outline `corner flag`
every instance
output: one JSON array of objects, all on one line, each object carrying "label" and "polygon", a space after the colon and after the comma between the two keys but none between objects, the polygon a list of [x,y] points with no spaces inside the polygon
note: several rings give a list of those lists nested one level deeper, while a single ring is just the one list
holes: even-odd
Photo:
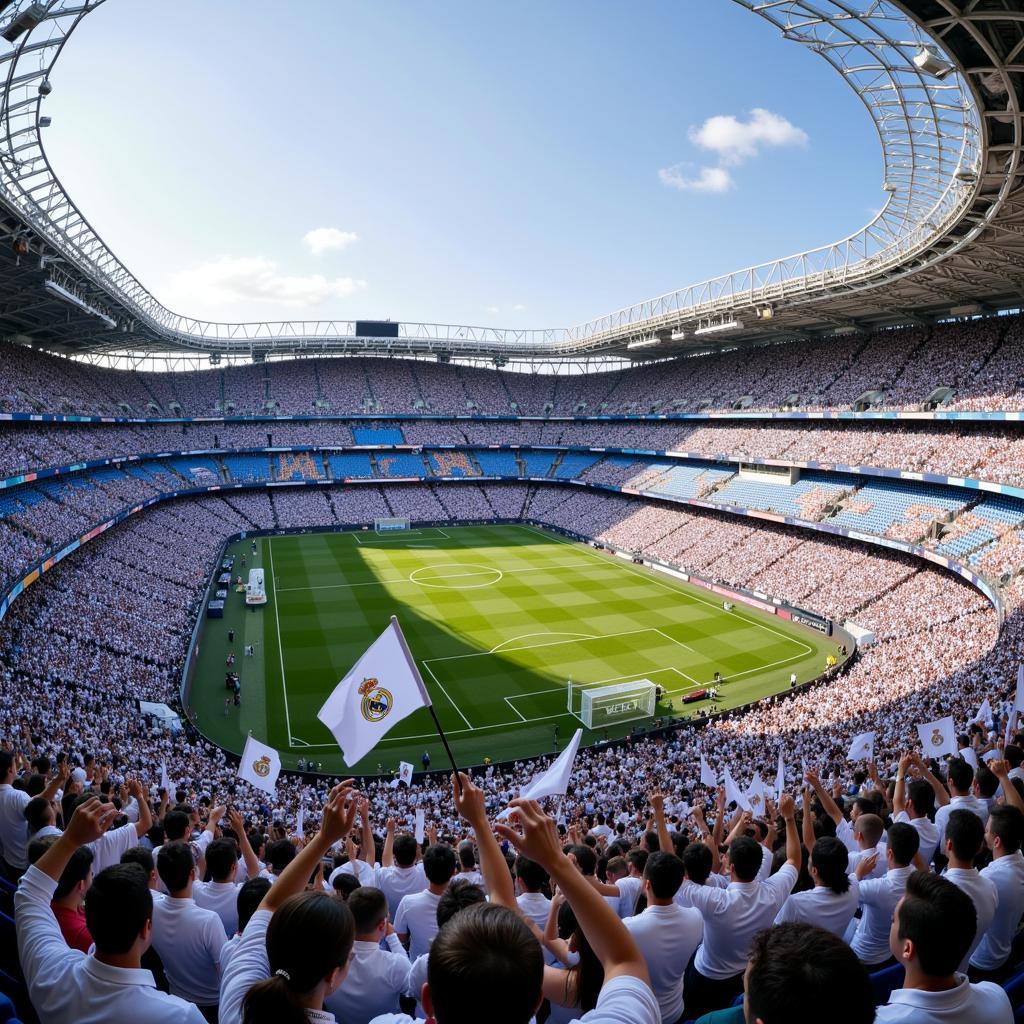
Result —
[{"label": "corner flag", "polygon": [[329,729],[341,748],[346,766],[351,767],[370,752],[394,726],[418,708],[431,706],[431,701],[407,646],[396,618],[392,617],[390,624],[341,681],[316,716]]}]

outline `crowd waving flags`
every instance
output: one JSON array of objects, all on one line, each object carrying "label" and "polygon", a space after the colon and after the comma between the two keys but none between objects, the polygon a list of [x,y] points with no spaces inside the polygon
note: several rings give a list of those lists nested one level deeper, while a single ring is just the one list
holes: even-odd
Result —
[{"label": "crowd waving flags", "polygon": [[255,787],[271,795],[275,795],[278,777],[282,768],[280,756],[275,749],[249,736],[246,742],[240,762],[238,774],[241,779],[248,782]]}]

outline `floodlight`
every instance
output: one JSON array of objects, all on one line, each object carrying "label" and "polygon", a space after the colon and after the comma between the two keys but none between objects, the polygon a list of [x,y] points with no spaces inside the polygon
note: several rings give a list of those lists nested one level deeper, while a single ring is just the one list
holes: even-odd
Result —
[{"label": "floodlight", "polygon": [[926,47],[922,47],[913,60],[914,65],[921,71],[940,79],[948,75],[953,69],[953,65],[948,62]]},{"label": "floodlight", "polygon": [[627,346],[627,350],[631,350],[654,346],[660,344],[660,338],[656,336],[649,337],[628,342]]},{"label": "floodlight", "polygon": [[681,329],[678,329],[671,332],[670,339],[673,341],[684,341],[687,335],[685,331]]},{"label": "floodlight", "polygon": [[18,15],[2,33],[4,39],[13,43],[25,32],[34,28],[45,19],[47,12],[46,5],[39,3],[34,3]]},{"label": "floodlight", "polygon": [[736,320],[731,320],[700,328],[694,331],[694,336],[699,336],[743,329],[743,325],[742,321]]}]

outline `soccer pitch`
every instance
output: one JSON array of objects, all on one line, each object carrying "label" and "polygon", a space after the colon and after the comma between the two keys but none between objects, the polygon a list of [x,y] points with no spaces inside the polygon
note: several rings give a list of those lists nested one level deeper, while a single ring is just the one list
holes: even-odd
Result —
[{"label": "soccer pitch", "polygon": [[[280,750],[286,768],[302,757],[336,773],[343,770],[340,750],[315,715],[329,694],[394,614],[398,617],[458,761],[468,765],[547,753],[566,742],[580,722],[567,712],[566,683],[593,684],[648,678],[667,692],[656,714],[677,717],[708,711],[708,700],[683,707],[681,697],[712,684],[717,670],[725,679],[718,708],[732,707],[788,688],[792,671],[801,682],[819,675],[836,645],[818,633],[743,606],[725,612],[721,599],[699,588],[527,525],[425,528],[385,536],[368,531],[264,537],[231,545],[237,575],[256,565],[266,571],[268,604],[247,611],[242,594],[230,593],[224,620],[205,620],[190,698],[200,730],[219,745],[239,753],[249,732]],[[448,765],[428,712],[424,708],[397,725],[355,772],[368,774],[397,767],[398,760],[411,760],[419,771],[422,752],[429,751],[434,770]],[[225,658],[231,648],[242,687],[241,707],[225,706]],[[614,727],[607,735],[615,739],[648,720]],[[606,737],[602,729],[584,733],[585,745]]]}]

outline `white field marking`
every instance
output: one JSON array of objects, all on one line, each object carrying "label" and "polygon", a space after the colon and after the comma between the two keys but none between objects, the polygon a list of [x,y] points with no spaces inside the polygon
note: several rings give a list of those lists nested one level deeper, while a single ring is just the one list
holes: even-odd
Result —
[{"label": "white field marking", "polygon": [[[490,650],[452,656],[437,657],[425,660],[424,665],[435,662],[489,656],[495,652]],[[585,639],[606,639],[655,631],[650,628],[645,628],[616,633],[585,637]],[[522,648],[516,648],[513,650],[531,650],[579,642],[578,639],[555,641],[550,643],[530,645]],[[575,634],[543,633],[527,634],[527,636],[567,635],[571,636]]]},{"label": "white field marking", "polygon": [[[577,686],[589,688],[629,680],[641,681],[647,676],[638,676],[634,673],[592,681],[582,682],[573,681],[574,690]],[[567,688],[563,685],[555,687],[521,693],[504,698],[507,702],[530,697],[559,692],[565,693]],[[674,667],[667,667],[645,670],[648,676],[657,675],[669,672],[673,672],[686,678],[684,674]],[[684,692],[694,689],[690,683],[673,689],[665,688],[667,693]]]},{"label": "white field marking", "polygon": [[506,703],[512,712],[519,718],[520,722],[526,722],[526,718],[519,712],[512,702],[512,698],[506,696],[503,698]]},{"label": "white field marking", "polygon": [[[600,638],[588,634],[554,631],[541,632],[525,634],[514,637],[500,643],[491,649],[488,653],[493,654],[506,645],[522,639],[537,636],[563,636],[572,637],[578,639],[598,639]],[[530,645],[524,649],[531,649],[535,646],[546,646],[544,645]]]},{"label": "white field marking", "polygon": [[350,588],[368,586],[376,586],[409,582],[404,576],[393,580],[377,579],[370,581],[363,582],[289,588],[275,588],[279,592],[298,592],[333,589]]},{"label": "white field marking", "polygon": [[[408,581],[419,586],[434,589],[467,590],[484,588],[495,585],[500,582],[504,575],[501,570],[478,563],[459,563],[441,563],[434,565],[422,566],[414,570],[408,576]],[[492,575],[497,573],[497,578],[491,578],[482,583],[474,584],[447,586],[433,581],[479,577],[485,574]],[[433,576],[426,580],[417,579],[418,574],[431,570],[444,568],[472,568],[478,571],[467,572],[447,573]]]},{"label": "white field marking", "polygon": [[[623,564],[621,568],[633,575],[646,580],[669,592],[709,606],[718,610],[722,610],[716,602],[670,585],[656,578],[656,574],[652,571],[650,574],[634,570]],[[803,648],[804,653],[811,653],[813,648],[799,640],[753,618],[742,615],[743,621],[773,634],[788,642],[795,644]],[[555,541],[575,549],[575,543],[529,526],[518,526],[518,528]],[[609,564],[605,558],[584,548],[579,548],[579,553],[596,559],[602,564]]]},{"label": "white field marking", "polygon": [[[274,599],[274,609],[276,628],[279,650],[281,678],[286,720],[286,728],[290,744],[293,739],[290,726],[290,719],[287,686],[283,658],[283,648],[280,629],[278,592],[275,584]],[[272,578],[277,579],[274,575],[274,567],[272,547],[272,538],[267,537],[268,543],[269,565]]]},{"label": "white field marking", "polygon": [[468,731],[472,732],[474,729],[464,714],[459,706],[450,696],[427,662],[423,662],[423,667],[427,670],[438,687],[465,723]]}]

